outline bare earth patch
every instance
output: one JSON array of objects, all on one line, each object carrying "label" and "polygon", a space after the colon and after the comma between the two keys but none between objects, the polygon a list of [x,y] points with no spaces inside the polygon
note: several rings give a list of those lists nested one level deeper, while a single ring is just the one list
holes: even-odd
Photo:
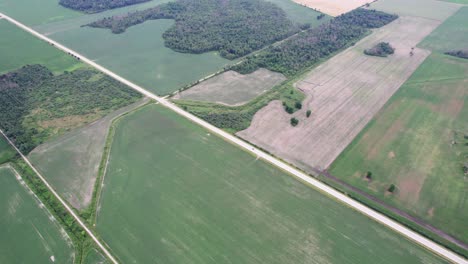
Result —
[{"label": "bare earth patch", "polygon": [[297,3],[319,11],[327,14],[333,16],[338,16],[342,14],[350,11],[369,3],[373,2],[375,0],[345,0],[347,1],[339,0],[292,0]]},{"label": "bare earth patch", "polygon": [[266,69],[260,69],[250,74],[243,75],[233,71],[228,71],[207,80],[193,87],[174,96],[174,99],[179,99],[219,103],[229,105],[241,105],[279,84],[286,79],[282,74],[270,71]]},{"label": "bare earth patch", "polygon": [[[415,17],[401,17],[390,24],[379,29],[352,47],[339,54],[313,70],[302,80],[295,85],[306,94],[302,109],[292,115],[287,114],[279,103],[271,103],[256,114],[250,127],[238,133],[239,136],[258,145],[291,162],[306,170],[312,167],[326,169],[355,137],[424,60],[431,53],[426,50],[415,48],[414,55],[410,56],[411,49],[441,23],[438,21]],[[395,49],[395,54],[385,58],[364,55],[362,51],[380,42],[389,42]],[[298,127],[292,127],[288,122],[291,117],[299,119]],[[306,112],[309,108],[313,114],[306,119]]]},{"label": "bare earth patch", "polygon": [[71,205],[80,210],[88,206],[91,200],[97,175],[102,157],[108,131],[112,121],[117,117],[147,102],[147,100],[140,101],[115,111],[100,119],[86,126],[66,134],[54,140],[48,142],[37,147],[29,154],[29,158]]}]

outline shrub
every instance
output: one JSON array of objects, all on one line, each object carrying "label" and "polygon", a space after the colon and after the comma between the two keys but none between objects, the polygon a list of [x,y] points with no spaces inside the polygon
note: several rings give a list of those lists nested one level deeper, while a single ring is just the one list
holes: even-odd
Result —
[{"label": "shrub", "polygon": [[396,187],[394,184],[391,184],[389,188],[387,190],[392,193],[395,191]]},{"label": "shrub", "polygon": [[297,126],[299,122],[299,120],[295,118],[291,118],[290,122],[293,127]]},{"label": "shrub", "polygon": [[302,108],[302,103],[298,101],[295,103],[295,108],[300,109]]},{"label": "shrub", "polygon": [[307,118],[310,117],[311,113],[311,110],[307,110],[306,115]]}]

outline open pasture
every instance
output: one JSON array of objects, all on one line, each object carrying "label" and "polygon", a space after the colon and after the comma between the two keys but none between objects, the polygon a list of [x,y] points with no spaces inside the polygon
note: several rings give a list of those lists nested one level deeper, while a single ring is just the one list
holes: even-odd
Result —
[{"label": "open pasture", "polygon": [[[412,17],[401,17],[395,21],[377,30],[354,46],[337,55],[313,70],[302,80],[296,83],[296,87],[307,95],[302,104],[302,109],[291,115],[285,112],[280,102],[273,102],[261,110],[257,112],[250,127],[243,131],[236,133],[241,137],[283,158],[308,171],[313,167],[324,169],[328,167],[403,83],[428,55],[429,51],[416,48],[411,57],[410,52],[412,48],[438,25],[438,21]],[[364,55],[363,51],[382,41],[389,42],[395,49],[395,54],[385,58]],[[292,116],[299,120],[299,125],[295,127],[291,126],[289,121]],[[311,116],[306,118],[306,110],[311,110]]]},{"label": "open pasture", "polygon": [[287,79],[282,74],[273,72],[266,69],[260,69],[250,74],[243,75],[233,71],[228,71],[200,83],[190,89],[177,94],[174,98],[178,99],[200,101],[219,103],[229,105],[241,105],[246,103],[257,96],[269,90]]},{"label": "open pasture", "polygon": [[446,20],[435,30],[417,46],[428,49],[442,53],[453,50],[468,49],[468,6],[464,6],[466,7],[461,7],[458,11]]},{"label": "open pasture", "polygon": [[90,204],[104,149],[108,132],[112,122],[115,118],[147,102],[147,100],[143,100],[125,107],[113,112],[102,118],[86,126],[68,133],[60,137],[39,146],[32,151],[29,155],[30,160],[34,163],[35,167],[47,178],[61,195],[74,207],[79,210],[86,208]]},{"label": "open pasture", "polygon": [[449,17],[459,9],[462,5],[436,0],[379,0],[372,3],[369,8],[378,10],[383,11],[389,13],[395,13],[399,15],[406,16],[412,16],[443,21]]},{"label": "open pasture", "polygon": [[102,198],[101,210],[98,216],[97,229],[123,263],[283,263],[372,263],[389,260],[398,263],[439,263],[441,260],[382,226],[317,192],[273,167],[210,134],[205,130],[162,107],[152,104],[124,117],[117,122]]},{"label": "open pasture", "polygon": [[[468,177],[463,171],[463,165],[468,163],[468,63],[462,59],[435,53],[429,57],[395,95],[368,126],[331,166],[331,173],[343,180],[389,203],[414,215],[460,239],[466,243],[468,242],[468,231],[465,226],[468,221]],[[393,195],[388,193],[387,188],[392,184],[396,185],[396,191]],[[369,171],[373,176],[370,181],[362,177]]]},{"label": "open pasture", "polygon": [[66,70],[72,70],[83,65],[75,59],[51,46],[45,42],[40,40],[11,24],[5,20],[0,20],[0,30],[1,34],[0,41],[0,75],[13,70],[14,70],[27,64],[42,64],[55,73],[60,73]]},{"label": "open pasture", "polygon": [[0,169],[0,209],[2,213],[0,215],[0,263],[73,263],[74,256],[72,244],[65,232],[53,218],[27,188],[24,184],[10,167],[3,165]]},{"label": "open pasture", "polygon": [[349,0],[345,1],[339,0],[293,0],[297,3],[319,11],[332,16],[338,16],[344,13],[346,13],[352,10],[362,6],[373,1],[374,0]]}]

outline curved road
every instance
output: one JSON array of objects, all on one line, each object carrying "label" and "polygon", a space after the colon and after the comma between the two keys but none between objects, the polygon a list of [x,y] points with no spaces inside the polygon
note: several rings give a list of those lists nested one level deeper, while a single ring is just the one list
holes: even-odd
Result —
[{"label": "curved road", "polygon": [[[229,142],[259,157],[294,176],[298,179],[312,186],[331,197],[339,201],[374,220],[388,227],[425,248],[446,259],[454,263],[468,264],[468,260],[414,231],[370,208],[341,193],[280,160],[228,133],[185,111],[169,101],[156,95],[103,67],[78,53],[39,33],[6,15],[0,13],[5,19],[35,36],[76,57],[106,74],[146,96],[156,101],[184,117],[212,132]],[[114,263],[117,263],[115,259],[83,223],[83,227],[98,245]],[[32,167],[51,190],[55,196],[55,192],[40,174]],[[72,210],[69,210],[81,225],[82,221],[76,215]],[[22,157],[32,166],[25,156]],[[68,209],[67,203],[63,203],[66,207]],[[57,195],[60,201],[63,200]]]}]

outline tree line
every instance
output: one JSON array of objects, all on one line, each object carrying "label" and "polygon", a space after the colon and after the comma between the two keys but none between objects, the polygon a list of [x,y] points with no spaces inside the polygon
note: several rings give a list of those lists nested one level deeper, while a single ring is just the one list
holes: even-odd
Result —
[{"label": "tree line", "polygon": [[67,8],[87,13],[95,13],[100,12],[111,9],[118,8],[126,6],[150,1],[151,0],[59,0],[59,4]]},{"label": "tree line", "polygon": [[91,27],[111,29],[113,33],[121,33],[130,27],[144,22],[148,20],[163,19],[174,19],[176,23],[163,34],[166,46],[176,51],[197,54],[212,51],[218,51],[223,58],[234,59],[248,54],[270,44],[283,39],[303,29],[307,29],[309,25],[298,25],[289,20],[285,12],[274,4],[261,0],[229,0],[225,1],[213,0],[177,0],[148,9],[129,13],[123,16],[117,16],[105,18],[86,25]]},{"label": "tree line", "polygon": [[378,11],[365,9],[360,8],[339,16],[329,22],[301,33],[283,42],[279,45],[269,48],[253,56],[248,56],[242,63],[235,65],[232,69],[242,74],[250,73],[260,68],[266,68],[273,71],[282,73],[288,76],[292,76],[323,59],[344,48],[353,44],[363,37],[368,34],[370,29],[380,27],[389,23],[396,19],[398,16]]}]

